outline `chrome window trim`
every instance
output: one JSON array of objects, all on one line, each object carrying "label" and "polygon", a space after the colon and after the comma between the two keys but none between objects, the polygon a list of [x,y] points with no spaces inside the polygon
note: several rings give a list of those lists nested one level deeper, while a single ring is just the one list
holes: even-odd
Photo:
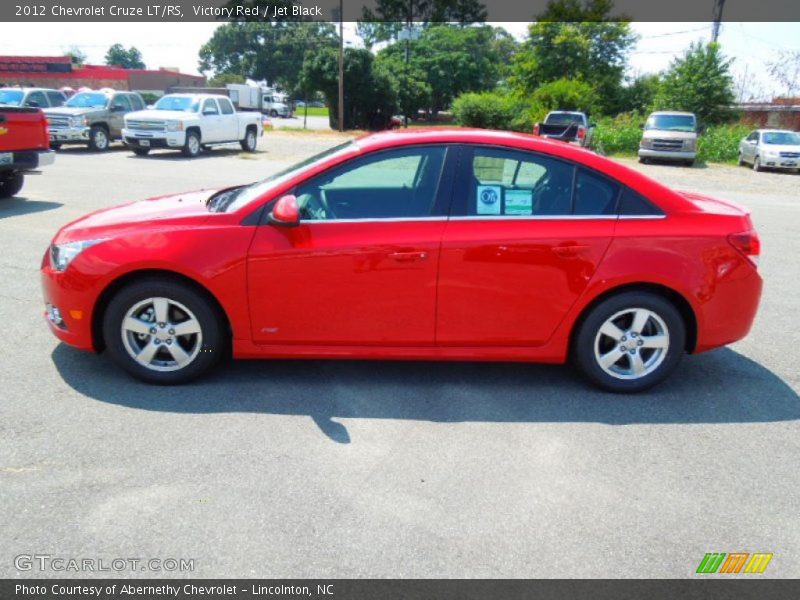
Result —
[{"label": "chrome window trim", "polygon": [[614,215],[533,215],[483,216],[478,215],[474,216],[457,216],[449,217],[443,216],[421,217],[370,218],[348,219],[327,219],[323,220],[305,219],[300,220],[300,224],[324,224],[347,223],[393,222],[456,221],[468,221],[479,220],[484,221],[523,220],[642,220],[650,219],[657,220],[666,218],[666,215],[624,215],[620,216]]},{"label": "chrome window trim", "polygon": [[301,219],[300,224],[321,224],[326,223],[330,224],[337,223],[352,223],[375,222],[400,222],[411,221],[415,222],[420,221],[445,221],[449,219],[445,216],[433,216],[429,217],[415,217],[375,218],[334,219],[322,219],[318,220],[312,219]]}]

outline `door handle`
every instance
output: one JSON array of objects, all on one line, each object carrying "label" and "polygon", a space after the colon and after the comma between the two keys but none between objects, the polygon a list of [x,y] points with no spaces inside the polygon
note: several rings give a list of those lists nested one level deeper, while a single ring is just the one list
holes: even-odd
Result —
[{"label": "door handle", "polygon": [[389,257],[399,262],[406,262],[418,260],[423,260],[427,258],[427,252],[421,251],[412,251],[408,252],[390,252]]},{"label": "door handle", "polygon": [[573,257],[578,255],[588,250],[588,246],[584,245],[567,245],[565,246],[557,246],[552,248],[552,251],[558,256],[564,258]]}]

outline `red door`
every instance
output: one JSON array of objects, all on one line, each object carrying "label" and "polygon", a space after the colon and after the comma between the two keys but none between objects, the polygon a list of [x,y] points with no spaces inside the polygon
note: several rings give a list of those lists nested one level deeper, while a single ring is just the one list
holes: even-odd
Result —
[{"label": "red door", "polygon": [[358,160],[299,186],[296,191],[302,219],[300,227],[260,226],[250,250],[248,260],[248,288],[253,338],[257,343],[331,345],[433,345],[435,333],[436,280],[441,240],[446,221],[437,201],[437,191],[445,156],[445,147],[415,147],[382,152]]},{"label": "red door", "polygon": [[511,346],[542,345],[549,339],[564,316],[588,284],[612,239],[616,221],[617,184],[564,162],[527,152],[477,148],[465,149],[464,168],[454,202],[454,214],[444,234],[440,262],[437,335],[437,345]]}]

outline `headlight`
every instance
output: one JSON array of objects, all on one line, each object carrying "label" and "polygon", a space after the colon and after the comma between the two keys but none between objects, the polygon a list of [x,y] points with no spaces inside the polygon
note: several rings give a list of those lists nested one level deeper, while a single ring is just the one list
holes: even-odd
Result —
[{"label": "headlight", "polygon": [[647,149],[652,147],[652,139],[647,138],[643,138],[640,143],[640,147],[643,148]]},{"label": "headlight", "polygon": [[72,242],[61,244],[52,244],[50,250],[50,264],[52,269],[62,272],[66,269],[73,259],[85,249],[106,240],[105,238]]},{"label": "headlight", "polygon": [[767,157],[777,158],[779,156],[779,152],[775,150],[767,149],[764,151],[764,155]]},{"label": "headlight", "polygon": [[69,125],[73,127],[75,127],[80,126],[85,124],[85,118],[83,117],[71,117],[69,120]]},{"label": "headlight", "polygon": [[173,132],[178,131],[183,131],[184,127],[183,122],[178,120],[171,120],[166,123],[167,127],[167,131]]},{"label": "headlight", "polygon": [[690,151],[694,151],[696,148],[696,140],[694,139],[688,139],[684,140],[683,145],[684,149]]}]

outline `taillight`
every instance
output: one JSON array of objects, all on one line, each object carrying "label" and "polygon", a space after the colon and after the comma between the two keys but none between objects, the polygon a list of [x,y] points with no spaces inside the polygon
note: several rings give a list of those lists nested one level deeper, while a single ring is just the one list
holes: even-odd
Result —
[{"label": "taillight", "polygon": [[586,134],[586,130],[584,127],[580,126],[579,125],[577,135],[578,139],[582,140],[584,139]]},{"label": "taillight", "polygon": [[745,256],[757,267],[761,251],[761,246],[760,239],[754,229],[739,233],[731,234],[728,237],[729,243],[737,250]]},{"label": "taillight", "polygon": [[540,132],[540,128],[539,123],[536,123],[534,126],[533,130],[533,134],[538,136]]}]

